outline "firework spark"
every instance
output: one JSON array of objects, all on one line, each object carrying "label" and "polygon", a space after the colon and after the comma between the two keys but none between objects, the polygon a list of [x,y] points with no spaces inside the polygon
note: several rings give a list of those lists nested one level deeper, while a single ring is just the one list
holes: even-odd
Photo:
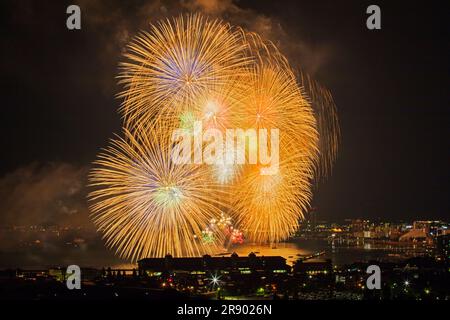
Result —
[{"label": "firework spark", "polygon": [[238,112],[238,118],[243,128],[278,128],[280,133],[280,170],[274,175],[261,175],[259,171],[254,168],[247,168],[237,186],[239,197],[235,197],[234,209],[236,213],[236,220],[240,222],[240,226],[250,241],[271,243],[286,239],[296,230],[299,221],[307,210],[310,197],[310,181],[313,177],[313,171],[318,160],[318,133],[316,127],[316,121],[310,105],[303,97],[300,90],[291,74],[273,65],[255,68],[252,73],[252,89],[248,92],[246,106]]},{"label": "firework spark", "polygon": [[305,74],[300,73],[301,84],[305,93],[305,97],[309,100],[316,116],[319,135],[319,145],[320,153],[319,164],[317,168],[317,175],[316,180],[329,176],[331,173],[333,165],[337,157],[340,135],[339,121],[338,120],[336,106],[330,91],[325,88]]},{"label": "firework spark", "polygon": [[120,96],[125,98],[122,108],[126,121],[127,127],[132,129],[149,123],[152,119],[161,117],[166,121],[170,121],[182,111],[189,111],[198,101],[199,97],[216,88],[220,88],[242,72],[244,67],[248,64],[248,59],[244,54],[247,45],[242,39],[242,35],[236,30],[218,20],[210,20],[197,15],[191,15],[186,17],[182,16],[153,25],[150,31],[141,33],[129,47],[129,51],[126,55],[129,61],[122,63],[123,71],[119,77],[125,86],[125,90]]},{"label": "firework spark", "polygon": [[[120,95],[123,99],[121,110],[124,117],[125,137],[113,140],[109,148],[100,155],[90,176],[91,185],[96,189],[90,193],[92,215],[95,223],[103,233],[108,246],[114,247],[119,255],[134,260],[144,257],[161,257],[168,253],[177,256],[192,256],[214,252],[222,245],[242,243],[245,238],[258,243],[276,243],[292,235],[309,207],[312,183],[317,177],[329,174],[331,166],[336,158],[339,132],[335,106],[329,92],[308,78],[296,76],[288,61],[271,42],[217,20],[210,20],[198,15],[189,15],[151,25],[150,32],[143,32],[131,43],[119,78],[125,89]],[[170,160],[171,134],[175,128],[181,128],[191,136],[201,135],[210,128],[225,133],[229,128],[279,130],[279,170],[269,175],[263,173],[269,166],[261,164],[246,164],[176,165]],[[246,158],[252,151],[273,150],[272,139],[263,140],[259,135],[256,140],[248,139],[245,143]],[[201,123],[201,132],[196,132],[196,123]]]},{"label": "firework spark", "polygon": [[129,258],[133,261],[145,257],[156,256],[160,257],[170,253],[175,256],[194,256],[212,252],[217,249],[212,242],[197,241],[202,237],[202,227],[220,213],[219,207],[224,205],[217,202],[217,195],[221,192],[210,178],[206,167],[194,165],[174,165],[170,160],[168,149],[168,138],[164,136],[165,129],[152,128],[135,135],[125,129],[125,139],[112,140],[110,147],[100,154],[90,175],[91,185],[98,188],[90,194],[90,199],[95,203],[91,205],[94,221],[99,229],[103,230],[108,246],[115,247],[120,256]]},{"label": "firework spark", "polygon": [[[244,231],[247,239],[252,242],[272,244],[286,239],[296,231],[299,221],[308,209],[311,196],[311,180],[313,177],[314,168],[309,160],[303,158],[304,163],[300,163],[289,161],[284,161],[280,163],[278,173],[273,175],[261,175],[258,168],[246,171],[236,187],[239,191],[239,196],[233,203],[233,209],[237,214],[237,221],[240,229]],[[301,160],[297,157],[295,161]]]}]

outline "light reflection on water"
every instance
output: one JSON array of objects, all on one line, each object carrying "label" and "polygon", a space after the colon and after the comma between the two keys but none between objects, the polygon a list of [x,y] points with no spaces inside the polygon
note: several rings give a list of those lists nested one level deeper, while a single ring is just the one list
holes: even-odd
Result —
[{"label": "light reflection on water", "polygon": [[387,243],[374,243],[361,241],[353,245],[344,244],[336,241],[330,242],[323,240],[313,240],[295,239],[290,242],[281,243],[274,247],[249,244],[245,244],[235,247],[230,248],[228,252],[235,252],[239,255],[247,255],[251,252],[255,252],[259,256],[279,255],[284,257],[290,265],[301,256],[308,255],[315,253],[324,251],[326,253],[319,258],[323,259],[331,259],[333,264],[340,266],[357,262],[367,262],[371,260],[385,260],[393,261],[413,256],[419,255],[424,253],[424,248],[422,247],[410,244],[400,244],[394,245]]},{"label": "light reflection on water", "polygon": [[[285,258],[290,266],[300,257],[323,251],[325,251],[324,255],[319,258],[323,259],[331,259],[333,264],[340,266],[357,262],[366,262],[372,260],[388,260],[393,261],[421,254],[425,251],[422,247],[411,245],[405,245],[401,246],[388,244],[376,244],[368,242],[362,242],[352,246],[340,244],[335,242],[328,242],[325,240],[304,240],[296,239],[291,242],[280,243],[275,246],[251,244],[247,243],[233,246],[224,251],[221,255],[228,256],[235,251],[240,256],[247,256],[252,252],[259,256],[281,256]],[[114,265],[113,268],[124,269],[128,269],[137,268],[137,264],[124,263],[122,264]]]},{"label": "light reflection on water", "polygon": [[281,256],[286,259],[288,264],[292,265],[299,257],[299,255],[308,255],[314,252],[306,248],[303,248],[296,243],[280,243],[272,247],[268,245],[246,244],[241,245],[229,248],[229,253],[236,252],[240,256],[246,256],[252,252],[259,256]]},{"label": "light reflection on water", "polygon": [[113,269],[123,269],[121,270],[125,269],[128,270],[133,269],[137,269],[138,267],[138,265],[136,264],[128,263],[124,263],[122,264],[118,264],[111,267]]}]

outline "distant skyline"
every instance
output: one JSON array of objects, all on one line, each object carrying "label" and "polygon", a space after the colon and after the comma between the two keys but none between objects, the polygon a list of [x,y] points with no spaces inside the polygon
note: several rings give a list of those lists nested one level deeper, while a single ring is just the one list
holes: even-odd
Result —
[{"label": "distant skyline", "polygon": [[[112,132],[121,133],[121,119],[116,115],[121,101],[115,98],[120,89],[115,78],[124,45],[149,21],[187,11],[202,11],[260,32],[277,43],[290,60],[311,74],[331,91],[337,105],[342,135],[338,159],[331,175],[315,188],[312,206],[317,209],[319,220],[340,221],[349,218],[362,218],[392,220],[448,220],[450,216],[450,176],[449,167],[450,151],[449,100],[450,76],[447,10],[442,9],[442,2],[434,1],[426,5],[402,1],[378,1],[382,14],[382,30],[368,31],[365,24],[368,1],[288,1],[281,4],[271,1],[224,1],[219,7],[206,7],[195,1],[161,1],[159,6],[143,0],[133,2],[83,1],[33,2],[2,1],[0,8],[2,37],[2,108],[4,120],[1,129],[2,163],[0,167],[0,222],[63,223],[89,225],[86,197],[86,174],[99,149],[106,146]],[[78,4],[82,11],[82,30],[68,31],[65,25],[67,4]]]}]

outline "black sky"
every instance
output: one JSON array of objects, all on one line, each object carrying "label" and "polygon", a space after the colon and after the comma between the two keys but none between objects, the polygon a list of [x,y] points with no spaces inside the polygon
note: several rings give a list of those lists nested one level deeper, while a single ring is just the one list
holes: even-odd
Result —
[{"label": "black sky", "polygon": [[[321,218],[342,219],[349,217],[385,218],[400,219],[435,218],[450,218],[449,130],[449,22],[444,0],[415,3],[411,1],[282,1],[236,1],[238,7],[279,22],[291,44],[306,44],[313,57],[323,57],[318,68],[302,66],[313,71],[314,78],[330,89],[337,104],[342,134],[342,145],[333,175],[317,189],[314,203]],[[126,2],[112,1],[100,11],[84,10],[82,2],[82,31],[67,31],[65,24],[67,5],[78,1],[4,1],[0,4],[1,26],[1,103],[2,121],[0,139],[2,153],[0,172],[1,176],[33,162],[66,162],[82,166],[91,163],[100,148],[105,146],[114,133],[120,133],[121,121],[116,111],[120,103],[114,96],[120,89],[114,79],[121,56],[122,45],[115,35],[124,23],[132,34],[137,31],[137,24],[133,24],[137,9],[148,1]],[[382,30],[370,31],[365,27],[366,9],[369,4],[379,4],[382,11]]]}]

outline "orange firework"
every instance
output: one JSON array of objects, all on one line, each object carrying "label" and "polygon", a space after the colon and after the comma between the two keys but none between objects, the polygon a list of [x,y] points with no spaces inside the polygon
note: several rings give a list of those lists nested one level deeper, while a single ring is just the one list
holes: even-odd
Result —
[{"label": "orange firework", "polygon": [[[211,20],[198,15],[187,15],[153,24],[148,32],[143,32],[128,46],[127,61],[121,64],[120,81],[124,86],[122,106],[120,110],[124,118],[125,138],[113,140],[109,148],[99,155],[90,176],[91,185],[95,188],[90,194],[92,217],[98,228],[102,231],[108,246],[113,247],[120,256],[134,260],[146,257],[160,257],[169,253],[175,256],[192,256],[217,252],[225,242],[241,243],[244,238],[257,243],[274,243],[290,238],[309,207],[312,195],[312,184],[317,178],[328,174],[336,157],[339,138],[339,129],[335,107],[330,93],[305,76],[297,77],[285,56],[281,54],[273,43],[217,20]],[[243,133],[243,150],[223,148],[209,154],[221,153],[223,159],[245,158],[245,163],[223,162],[180,164],[171,157],[174,146],[180,141],[171,141],[176,130],[176,136],[188,140],[186,158],[196,158],[196,150],[214,145],[203,134],[213,131],[214,140],[224,141],[232,128],[231,143],[239,142],[238,131]],[[257,163],[251,163],[252,155],[256,155]],[[192,138],[197,148],[190,148]]]},{"label": "orange firework", "polygon": [[133,134],[125,129],[125,139],[112,140],[110,147],[100,154],[90,175],[91,186],[96,187],[90,194],[90,199],[93,203],[90,208],[92,212],[94,221],[98,228],[103,231],[108,246],[115,247],[118,254],[134,261],[144,257],[156,256],[161,257],[169,253],[175,256],[194,256],[215,252],[218,244],[201,242],[202,229],[211,219],[220,214],[223,204],[218,201],[218,196],[224,197],[223,193],[209,176],[207,167],[199,165],[176,165],[171,161],[169,151],[170,141],[165,128],[154,127],[145,131],[140,131]]},{"label": "orange firework", "polygon": [[153,119],[162,117],[164,121],[170,121],[177,117],[183,111],[190,111],[197,102],[200,95],[225,85],[232,78],[239,74],[241,69],[248,64],[248,59],[245,55],[246,44],[243,40],[241,34],[228,25],[216,20],[206,19],[199,15],[190,15],[185,17],[181,16],[175,19],[164,21],[152,26],[150,32],[142,32],[129,46],[129,51],[126,55],[129,61],[122,63],[123,71],[119,77],[125,86],[125,90],[120,96],[125,98],[122,109],[128,127],[132,129],[137,126],[152,124]]}]

